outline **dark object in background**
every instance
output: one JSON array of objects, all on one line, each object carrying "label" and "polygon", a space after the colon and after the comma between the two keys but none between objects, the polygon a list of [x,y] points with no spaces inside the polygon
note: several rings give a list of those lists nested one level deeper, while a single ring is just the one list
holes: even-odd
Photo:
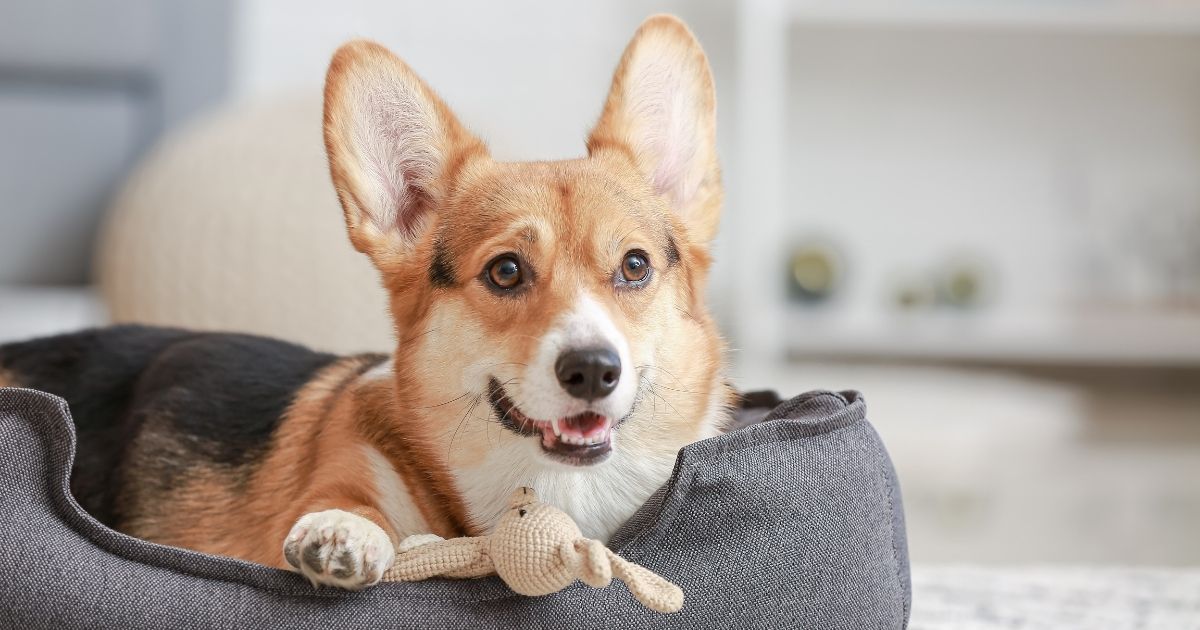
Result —
[{"label": "dark object in background", "polygon": [[960,256],[947,259],[932,269],[921,273],[906,273],[891,282],[891,300],[897,310],[910,312],[941,307],[964,310],[976,309],[985,306],[993,296],[996,283],[992,265],[980,258]]},{"label": "dark object in background", "polygon": [[788,267],[788,278],[789,296],[796,301],[809,304],[817,304],[827,302],[835,296],[842,281],[843,266],[840,255],[834,247],[824,242],[814,241],[793,247]]},{"label": "dark object in background", "polygon": [[939,303],[947,306],[964,309],[981,307],[988,300],[992,289],[992,273],[989,265],[982,261],[964,258],[957,258],[949,261],[940,266],[937,285],[937,294]]},{"label": "dark object in background", "polygon": [[897,281],[894,291],[893,300],[897,308],[904,311],[913,311],[933,307],[937,301],[937,287],[932,278],[922,274],[911,274]]},{"label": "dark object in background", "polygon": [[762,421],[771,410],[780,405],[782,401],[776,392],[771,390],[758,390],[760,391],[743,392],[738,395],[738,407],[734,409],[732,421],[725,432],[733,431]]}]

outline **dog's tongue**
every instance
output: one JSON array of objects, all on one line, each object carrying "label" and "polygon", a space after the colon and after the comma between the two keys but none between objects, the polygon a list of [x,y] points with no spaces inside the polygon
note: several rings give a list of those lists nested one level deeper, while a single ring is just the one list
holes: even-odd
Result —
[{"label": "dog's tongue", "polygon": [[543,445],[548,448],[554,446],[556,442],[563,442],[574,444],[600,443],[605,441],[608,437],[610,426],[608,419],[604,416],[589,412],[570,417],[557,420],[552,430],[543,432]]}]

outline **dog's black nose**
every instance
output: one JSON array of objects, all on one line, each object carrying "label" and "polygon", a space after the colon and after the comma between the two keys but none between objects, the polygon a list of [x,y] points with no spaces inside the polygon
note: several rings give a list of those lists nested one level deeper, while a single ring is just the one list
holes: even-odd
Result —
[{"label": "dog's black nose", "polygon": [[555,366],[557,377],[564,390],[573,397],[588,400],[593,400],[605,397],[615,390],[621,374],[621,362],[616,352],[609,348],[593,348],[595,349],[569,350],[560,355]]}]

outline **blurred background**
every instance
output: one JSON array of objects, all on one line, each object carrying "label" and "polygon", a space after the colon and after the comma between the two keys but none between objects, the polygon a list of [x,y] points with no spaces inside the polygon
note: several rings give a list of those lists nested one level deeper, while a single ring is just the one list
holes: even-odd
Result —
[{"label": "blurred background", "polygon": [[504,160],[579,157],[622,48],[650,12],[674,11],[690,23],[710,55],[718,87],[720,143],[728,193],[710,300],[732,347],[731,376],[741,389],[775,388],[785,396],[816,388],[861,389],[904,484],[915,563],[1200,565],[1200,8],[1182,1],[894,2],[717,1],[433,2],[270,0],[110,0],[103,3],[9,0],[0,4],[0,341],[114,321],[134,321],[263,333],[337,351],[387,350],[393,340],[373,270],[349,247],[326,169],[320,133],[321,84],[332,50],[351,37],[377,38],[407,60]]}]

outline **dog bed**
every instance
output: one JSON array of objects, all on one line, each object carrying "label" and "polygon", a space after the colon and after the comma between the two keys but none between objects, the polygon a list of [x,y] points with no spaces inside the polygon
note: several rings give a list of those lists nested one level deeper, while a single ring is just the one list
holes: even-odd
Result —
[{"label": "dog bed", "polygon": [[814,392],[791,399],[758,418],[743,416],[738,429],[681,450],[672,478],[612,537],[610,547],[681,586],[687,599],[681,612],[665,615],[643,609],[621,584],[597,590],[578,583],[550,596],[531,598],[516,595],[496,578],[382,584],[357,593],[314,587],[295,573],[150,543],[108,529],[81,510],[68,491],[75,439],[67,405],[59,398],[30,389],[0,388],[0,626],[27,629],[120,628],[405,628],[510,627],[632,628],[668,627],[854,629],[907,627],[911,595],[903,513],[895,474],[880,439],[865,418],[865,403],[857,392]]}]

